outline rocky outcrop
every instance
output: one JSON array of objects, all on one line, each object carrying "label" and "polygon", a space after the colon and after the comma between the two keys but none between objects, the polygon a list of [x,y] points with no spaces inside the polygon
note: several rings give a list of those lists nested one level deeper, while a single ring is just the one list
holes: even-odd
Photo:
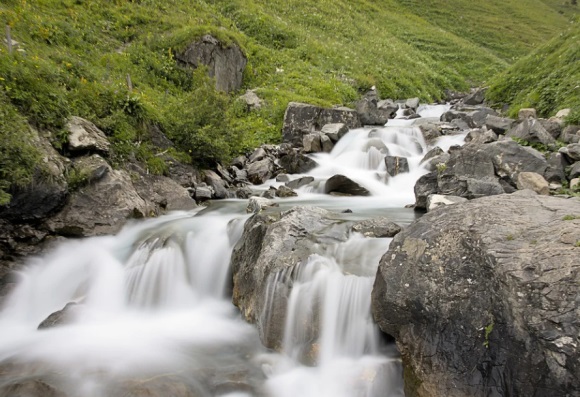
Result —
[{"label": "rocky outcrop", "polygon": [[185,65],[196,68],[202,65],[207,66],[209,75],[215,79],[216,89],[227,92],[231,92],[240,89],[242,83],[243,75],[247,62],[247,58],[241,50],[239,46],[235,44],[227,45],[223,44],[216,38],[210,35],[205,35],[199,40],[189,45],[184,52],[176,54],[176,59]]},{"label": "rocky outcrop", "polygon": [[522,122],[507,132],[506,136],[516,138],[531,143],[540,143],[544,145],[550,145],[555,144],[556,141],[538,120],[525,118]]},{"label": "rocky outcrop", "polygon": [[[282,342],[286,312],[287,302],[292,283],[289,273],[283,271],[291,269],[307,260],[310,255],[317,253],[321,254],[319,243],[333,241],[346,241],[348,225],[331,218],[333,213],[317,207],[296,207],[286,212],[258,212],[245,223],[243,235],[233,251],[231,262],[233,277],[233,302],[240,310],[246,320],[256,324],[261,340],[265,346],[276,349],[280,348]],[[265,310],[267,304],[269,309]]]},{"label": "rocky outcrop", "polygon": [[395,338],[403,359],[406,395],[459,397],[500,396],[577,396],[580,389],[580,333],[578,297],[580,278],[578,263],[580,232],[580,200],[538,196],[528,196],[515,194],[483,198],[442,208],[424,216],[396,236],[388,251],[381,260],[372,295],[373,314],[382,330]]},{"label": "rocky outcrop", "polygon": [[79,153],[96,152],[107,155],[110,148],[110,144],[105,134],[91,122],[80,117],[73,116],[69,120],[66,126],[68,133],[68,150],[73,153]]},{"label": "rocky outcrop", "polygon": [[320,130],[324,125],[335,123],[341,123],[351,129],[361,127],[361,123],[358,114],[352,109],[342,107],[332,108],[323,108],[312,105],[301,103],[291,102],[286,109],[282,131],[283,138],[283,142],[291,143],[294,147],[302,147],[303,136]]}]

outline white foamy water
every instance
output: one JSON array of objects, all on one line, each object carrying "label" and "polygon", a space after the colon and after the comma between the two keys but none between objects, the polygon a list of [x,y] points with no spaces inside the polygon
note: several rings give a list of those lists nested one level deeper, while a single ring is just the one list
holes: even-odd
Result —
[{"label": "white foamy water", "polygon": [[[18,285],[7,299],[0,314],[0,370],[0,387],[16,382],[38,379],[66,392],[68,396],[97,397],[124,395],[115,392],[118,388],[162,378],[177,382],[196,396],[349,397],[396,397],[403,396],[401,366],[394,347],[386,342],[371,318],[370,307],[371,290],[380,257],[388,249],[389,239],[370,239],[354,233],[346,242],[327,246],[299,267],[271,276],[269,288],[274,292],[280,279],[291,277],[293,286],[288,302],[282,353],[267,352],[261,345],[253,327],[245,323],[230,302],[231,278],[229,264],[232,250],[241,235],[247,215],[243,213],[244,204],[236,200],[219,203],[216,210],[178,213],[129,225],[119,235],[65,242],[43,257],[34,259],[20,275]],[[420,131],[410,120],[395,119],[385,127],[356,129],[344,136],[331,153],[315,155],[319,166],[310,173],[316,182],[299,190],[300,197],[278,201],[282,207],[303,204],[313,204],[339,211],[350,208],[354,212],[343,219],[360,219],[380,215],[404,224],[414,220],[413,211],[401,207],[414,201],[413,188],[416,180],[427,171],[418,164],[428,149]],[[371,197],[332,197],[322,194],[326,180],[336,174],[343,174],[370,190]],[[77,303],[71,309],[68,324],[41,330],[36,328],[48,316],[71,302]],[[391,177],[387,176],[384,158],[386,154],[408,158],[410,172]],[[446,107],[425,107],[419,110],[426,117],[437,117]],[[462,138],[445,137],[443,147],[462,142]]]}]

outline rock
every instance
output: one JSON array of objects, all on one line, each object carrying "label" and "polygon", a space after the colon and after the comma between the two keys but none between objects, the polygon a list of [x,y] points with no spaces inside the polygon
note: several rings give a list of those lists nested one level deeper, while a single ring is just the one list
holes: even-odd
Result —
[{"label": "rock", "polygon": [[253,90],[247,90],[245,94],[237,98],[241,101],[246,105],[247,110],[254,110],[259,109],[263,106],[263,102]]},{"label": "rock", "polygon": [[520,172],[533,172],[544,175],[548,169],[548,165],[544,156],[536,150],[529,147],[522,146],[511,140],[504,140],[485,145],[487,153],[490,155],[495,169],[496,175],[507,182],[512,186],[516,186],[517,176]]},{"label": "rock", "polygon": [[523,108],[519,110],[518,115],[518,119],[521,120],[525,120],[530,118],[535,119],[537,118],[537,114],[536,109],[532,108]]},{"label": "rock", "polygon": [[549,195],[550,191],[548,182],[539,174],[532,172],[521,172],[518,176],[517,182],[517,186],[519,190],[527,189],[531,190],[541,195]]},{"label": "rock", "polygon": [[445,153],[440,147],[434,147],[434,148],[428,151],[422,159],[420,163],[421,164],[422,164],[428,161],[433,158],[437,157]]},{"label": "rock", "polygon": [[5,397],[66,397],[67,395],[44,381],[32,379],[19,381],[18,383],[3,383],[0,387],[0,396]]},{"label": "rock", "polygon": [[184,52],[176,54],[176,59],[187,66],[197,68],[203,65],[206,66],[210,77],[215,78],[215,86],[217,90],[228,92],[236,91],[241,88],[243,73],[247,63],[247,59],[238,45],[234,44],[227,46],[222,43],[216,38],[210,35],[205,35],[199,40],[189,45]]},{"label": "rock", "polygon": [[322,147],[322,151],[326,153],[330,153],[334,147],[334,145],[331,139],[327,136],[323,134],[321,134],[320,139]]},{"label": "rock", "polygon": [[579,220],[563,220],[568,215],[580,214],[580,201],[542,196],[499,195],[450,206],[423,216],[397,235],[381,260],[372,295],[372,312],[381,329],[396,339],[403,361],[406,395],[412,396],[567,396],[577,395],[580,370],[578,286],[580,282],[580,273],[576,271],[580,237]]},{"label": "rock", "polygon": [[570,144],[565,147],[559,149],[559,152],[563,154],[571,163],[578,161],[580,161],[580,144],[576,143],[574,144]]},{"label": "rock", "polygon": [[[421,162],[428,171],[437,171],[438,169],[442,169],[446,167],[446,163],[450,160],[450,155],[437,147],[427,153]],[[434,154],[439,153],[438,156]],[[437,151],[434,149],[440,149]]]},{"label": "rock", "polygon": [[302,143],[303,135],[308,134],[321,129],[324,125],[334,123],[342,123],[350,129],[362,127],[358,114],[354,110],[342,107],[328,109],[301,103],[291,102],[286,109],[282,131],[283,137],[283,142],[290,143],[296,147],[301,147]]},{"label": "rock", "polygon": [[517,138],[530,143],[540,143],[546,145],[550,145],[555,144],[555,139],[547,132],[539,121],[535,119],[524,119],[521,123],[517,125],[505,134],[509,137]]},{"label": "rock", "polygon": [[245,170],[238,169],[237,167],[233,166],[232,165],[231,170],[234,175],[234,183],[238,185],[241,184],[248,184],[249,182],[247,178],[248,178],[247,171]]},{"label": "rock", "polygon": [[301,174],[306,173],[317,167],[318,163],[314,160],[295,150],[290,153],[280,158],[279,162],[281,167],[289,174]]},{"label": "rock", "polygon": [[493,130],[497,134],[504,134],[512,128],[516,122],[516,121],[510,118],[506,118],[500,117],[493,115],[487,115],[484,124],[488,129]]},{"label": "rock", "polygon": [[291,188],[294,189],[298,189],[311,183],[314,182],[314,178],[309,176],[305,176],[307,177],[302,177],[285,183],[286,186]]},{"label": "rock", "polygon": [[465,142],[476,144],[482,144],[494,142],[498,140],[498,136],[493,130],[483,129],[473,129],[466,135]]},{"label": "rock", "polygon": [[384,101],[378,102],[376,96],[370,95],[366,95],[356,103],[356,111],[363,125],[385,125],[387,121],[395,116],[398,106],[392,102]]},{"label": "rock", "polygon": [[154,124],[152,124],[147,126],[147,130],[149,134],[149,138],[152,144],[162,150],[166,150],[175,146],[173,142],[164,134],[159,126]]},{"label": "rock", "polygon": [[261,197],[272,200],[276,198],[277,189],[274,187],[270,186],[268,190],[263,192],[261,195]]},{"label": "rock", "polygon": [[247,172],[248,180],[252,183],[257,185],[262,184],[273,176],[274,165],[273,161],[269,158],[265,158],[265,159],[251,163],[247,168]]},{"label": "rock", "polygon": [[381,217],[379,218],[374,218],[362,221],[356,223],[352,226],[352,230],[356,232],[360,233],[367,237],[383,238],[384,237],[390,238],[393,237],[403,229],[400,226],[385,217]]},{"label": "rock", "polygon": [[386,169],[388,174],[393,177],[399,174],[404,173],[409,173],[409,166],[407,158],[403,157],[393,156],[386,156],[384,160],[385,161]]},{"label": "rock", "polygon": [[432,123],[427,123],[419,126],[420,129],[424,138],[427,143],[427,144],[432,145],[436,139],[437,139],[442,136],[441,132],[437,125]]},{"label": "rock", "polygon": [[543,119],[538,119],[538,121],[542,126],[553,138],[557,140],[560,136],[563,130],[562,131],[562,126],[557,122],[552,121]]},{"label": "rock", "polygon": [[260,161],[267,157],[267,153],[263,147],[258,147],[260,148],[255,149],[253,153],[250,156],[248,160],[249,163],[254,163],[252,162]]},{"label": "rock", "polygon": [[137,192],[128,173],[124,171],[112,170],[100,180],[74,192],[64,208],[57,214],[47,221],[46,225],[51,232],[59,235],[75,237],[82,237],[107,234],[116,234],[129,218],[141,218],[147,216],[154,211],[153,206],[145,201]]},{"label": "rock", "polygon": [[567,109],[562,109],[557,112],[555,116],[555,117],[559,119],[563,119],[567,117],[571,114],[571,109],[569,108],[565,108]]},{"label": "rock", "polygon": [[485,99],[485,95],[486,89],[476,89],[471,93],[463,98],[463,103],[467,105],[478,105],[483,103]]},{"label": "rock", "polygon": [[548,182],[553,183],[561,183],[567,181],[565,170],[569,165],[569,163],[564,157],[561,153],[555,152],[549,154],[547,158],[548,167],[544,173],[544,177]]},{"label": "rock", "polygon": [[39,324],[38,328],[39,330],[43,329],[52,328],[57,326],[71,323],[74,317],[75,313],[78,309],[78,305],[74,301],[66,304],[64,308],[51,314],[44,320]]},{"label": "rock", "polygon": [[272,200],[262,197],[250,197],[248,203],[246,210],[247,213],[257,213],[268,207],[276,207],[279,205]]},{"label": "rock", "polygon": [[570,181],[570,188],[572,189],[580,187],[580,178],[575,178]]},{"label": "rock", "polygon": [[310,134],[304,135],[303,140],[303,145],[304,151],[305,153],[320,152],[322,151],[321,140],[321,135],[318,133],[312,133],[314,134]]},{"label": "rock", "polygon": [[452,123],[456,127],[460,129],[464,129],[475,128],[476,126],[471,117],[465,112],[454,110],[449,110],[441,115],[440,121],[448,123]]},{"label": "rock", "polygon": [[213,191],[210,187],[206,185],[207,186],[199,186],[195,188],[195,198],[197,202],[203,202],[211,199],[213,195]]},{"label": "rock", "polygon": [[574,143],[579,143],[580,141],[580,126],[574,125],[570,125],[566,127],[565,127],[561,134],[559,138],[562,142],[569,144]]},{"label": "rock", "polygon": [[299,264],[306,262],[312,254],[321,253],[320,243],[346,241],[348,224],[335,220],[330,212],[320,208],[299,206],[279,214],[271,213],[255,213],[245,224],[243,234],[232,253],[231,265],[233,276],[233,303],[239,308],[245,320],[256,324],[261,340],[266,347],[279,350],[282,344],[288,299],[292,286],[292,270]]},{"label": "rock", "polygon": [[328,179],[325,184],[325,194],[339,194],[344,195],[365,196],[369,196],[370,192],[365,188],[361,186],[347,177],[343,175],[335,175]]},{"label": "rock", "polygon": [[202,397],[208,396],[207,386],[198,381],[187,381],[175,375],[167,375],[163,375],[153,376],[148,378],[122,381],[114,385],[109,386],[106,395],[109,397]]},{"label": "rock", "polygon": [[329,137],[331,141],[336,143],[340,139],[349,132],[349,128],[343,123],[332,123],[322,126],[321,133]]},{"label": "rock", "polygon": [[247,160],[246,156],[241,155],[233,159],[231,165],[236,167],[240,169],[243,169],[247,161]]},{"label": "rock", "polygon": [[426,208],[427,212],[433,211],[435,209],[439,207],[444,206],[455,204],[466,201],[468,199],[461,197],[449,195],[444,195],[432,194],[427,197],[427,204]]},{"label": "rock", "polygon": [[484,126],[486,122],[488,116],[498,116],[498,113],[494,110],[490,108],[485,107],[481,107],[476,110],[468,113],[468,115],[471,119],[476,128],[480,128]]},{"label": "rock", "polygon": [[223,199],[228,197],[228,192],[225,181],[221,178],[218,174],[211,170],[204,170],[203,173],[204,177],[204,181],[207,185],[211,187],[214,193],[213,198],[219,199]]},{"label": "rock", "polygon": [[68,151],[75,153],[98,152],[107,155],[109,152],[110,144],[105,134],[91,122],[79,117],[73,116],[68,121],[66,125],[66,129],[68,132]]},{"label": "rock", "polygon": [[83,184],[89,184],[101,180],[108,172],[112,171],[112,169],[105,159],[97,154],[73,159],[73,168],[75,171],[78,178],[84,179]]},{"label": "rock", "polygon": [[572,165],[570,170],[569,177],[570,179],[574,179],[580,177],[580,162],[577,162]]},{"label": "rock", "polygon": [[283,185],[277,189],[276,196],[283,198],[291,197],[295,197],[299,195],[291,188],[287,186]]},{"label": "rock", "polygon": [[133,176],[132,181],[135,188],[140,197],[145,198],[146,202],[151,208],[147,216],[154,215],[161,215],[169,211],[184,210],[191,210],[197,206],[187,189],[181,186],[176,182],[169,178],[164,176],[143,173],[138,177]]},{"label": "rock", "polygon": [[427,206],[427,199],[430,195],[438,193],[438,179],[437,172],[435,171],[424,175],[419,178],[416,183],[414,187],[414,192],[416,200],[415,203],[415,210],[426,210]]},{"label": "rock", "polygon": [[289,182],[290,180],[290,176],[287,174],[280,174],[276,176],[276,182]]},{"label": "rock", "polygon": [[408,108],[412,109],[416,111],[419,106],[419,102],[420,102],[419,98],[409,98],[411,99],[407,99],[405,103],[405,107]]}]

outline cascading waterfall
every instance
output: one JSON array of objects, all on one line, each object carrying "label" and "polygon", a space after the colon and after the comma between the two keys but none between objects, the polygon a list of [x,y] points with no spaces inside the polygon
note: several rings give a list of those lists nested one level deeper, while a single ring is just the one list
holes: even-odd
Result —
[{"label": "cascading waterfall", "polygon": [[[274,294],[280,280],[292,279],[292,288],[288,302],[282,353],[268,352],[262,347],[252,326],[242,321],[228,298],[230,253],[241,235],[247,215],[242,213],[240,201],[229,201],[214,210],[175,213],[159,218],[129,225],[118,235],[65,242],[43,257],[32,260],[0,312],[0,385],[31,379],[45,380],[70,396],[96,397],[117,395],[112,390],[133,385],[134,379],[168,379],[179,384],[184,396],[383,396],[403,396],[401,369],[394,347],[385,342],[370,314],[371,289],[380,257],[388,249],[389,239],[370,239],[354,232],[347,241],[326,246],[302,265],[271,275],[268,292]],[[299,197],[280,201],[281,206],[309,203],[332,209],[351,208],[356,219],[386,214],[402,224],[411,222],[415,214],[402,207],[414,200],[413,187],[417,178],[426,172],[418,163],[428,148],[419,129],[407,120],[393,120],[387,127],[354,129],[342,138],[331,153],[314,155],[320,166],[310,173],[316,180],[299,190]],[[336,174],[344,174],[372,192],[372,197],[332,197],[321,194],[326,179]],[[387,175],[384,160],[386,154],[408,158],[410,172],[392,177]],[[65,324],[37,331],[38,325],[48,316],[72,302]],[[446,107],[428,107],[418,111],[426,116],[438,116]]]}]

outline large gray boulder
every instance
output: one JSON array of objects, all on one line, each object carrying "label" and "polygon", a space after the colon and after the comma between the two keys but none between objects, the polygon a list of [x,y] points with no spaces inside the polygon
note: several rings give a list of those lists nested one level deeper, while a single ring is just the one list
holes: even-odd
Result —
[{"label": "large gray boulder", "polygon": [[551,145],[556,143],[554,138],[543,126],[537,119],[531,118],[524,118],[521,122],[506,133],[506,136],[516,138],[531,143],[539,143],[545,145]]},{"label": "large gray boulder", "polygon": [[370,192],[365,188],[349,178],[343,175],[337,174],[327,180],[325,184],[324,190],[326,194],[350,195],[355,196],[369,196]]},{"label": "large gray boulder", "polygon": [[283,156],[279,159],[279,163],[282,168],[289,174],[295,174],[306,173],[317,167],[318,163],[312,159],[295,149],[292,149],[288,154]]},{"label": "large gray boulder", "polygon": [[108,154],[110,148],[110,144],[105,134],[91,122],[80,117],[72,116],[67,123],[66,128],[68,132],[68,150],[73,153],[79,152],[83,153],[90,152],[98,152],[104,154]]},{"label": "large gray boulder", "polygon": [[362,127],[358,114],[353,110],[345,107],[331,108],[330,109],[302,103],[291,102],[286,109],[282,131],[283,138],[283,142],[287,142],[296,147],[302,147],[303,136],[320,130],[325,124],[340,123],[346,125],[349,129]]},{"label": "large gray boulder", "polygon": [[191,44],[182,52],[176,54],[176,59],[182,63],[193,68],[197,68],[203,65],[207,67],[209,75],[215,79],[216,89],[227,92],[235,91],[241,88],[243,75],[247,62],[247,58],[241,50],[236,44],[226,45],[211,35],[206,35],[197,41]]},{"label": "large gray boulder", "polygon": [[577,396],[580,389],[580,308],[578,304],[580,273],[577,269],[580,237],[580,220],[574,218],[580,211],[580,200],[539,196],[527,196],[515,194],[487,197],[442,208],[424,216],[397,235],[381,260],[372,295],[373,314],[381,329],[396,339],[403,360],[406,396],[482,397],[487,396]]},{"label": "large gray boulder", "polygon": [[250,182],[257,185],[262,184],[268,179],[272,178],[274,169],[274,162],[269,158],[267,157],[263,159],[250,164],[247,167],[247,177]]},{"label": "large gray boulder", "polygon": [[486,117],[484,124],[487,128],[492,130],[498,134],[504,134],[512,128],[516,121],[510,118],[505,118],[490,114],[489,113]]},{"label": "large gray boulder", "polygon": [[389,119],[394,118],[398,109],[398,105],[390,101],[385,100],[379,101],[377,96],[372,92],[366,95],[356,103],[356,111],[360,118],[362,125],[385,125]]},{"label": "large gray boulder", "polygon": [[231,262],[233,277],[233,301],[247,321],[256,324],[261,340],[266,347],[279,349],[282,343],[286,313],[287,301],[292,287],[291,270],[299,264],[303,263],[314,253],[322,254],[320,243],[332,241],[346,241],[348,225],[334,219],[331,212],[315,207],[296,207],[283,213],[267,211],[256,213],[245,224],[243,234],[233,251]]}]

